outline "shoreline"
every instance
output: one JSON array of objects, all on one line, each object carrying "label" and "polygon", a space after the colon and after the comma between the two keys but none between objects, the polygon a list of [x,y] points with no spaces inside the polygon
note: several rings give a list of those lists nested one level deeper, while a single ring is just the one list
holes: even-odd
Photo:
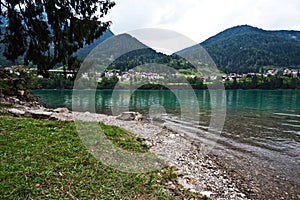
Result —
[{"label": "shoreline", "polygon": [[[213,199],[249,199],[246,193],[241,192],[245,190],[241,186],[236,184],[231,175],[226,170],[218,156],[211,153],[203,155],[201,147],[197,143],[187,136],[165,127],[162,123],[154,123],[142,121],[137,121],[133,120],[129,121],[120,120],[115,116],[85,112],[72,112],[65,108],[53,109],[46,108],[34,102],[32,103],[16,101],[19,103],[13,103],[15,108],[7,109],[7,111],[13,115],[18,116],[33,117],[43,119],[69,121],[73,121],[76,119],[87,121],[102,122],[106,124],[120,127],[145,140],[145,142],[149,147],[151,152],[155,154],[166,162],[170,167],[174,167],[176,169],[178,177],[178,183],[192,192],[199,193],[207,196]],[[16,98],[11,101],[15,102]]]}]

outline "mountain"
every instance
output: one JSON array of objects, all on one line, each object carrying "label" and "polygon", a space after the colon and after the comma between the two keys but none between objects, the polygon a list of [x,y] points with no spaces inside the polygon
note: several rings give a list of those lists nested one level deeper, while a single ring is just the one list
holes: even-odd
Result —
[{"label": "mountain", "polygon": [[109,38],[114,36],[113,32],[109,30],[105,31],[107,32],[104,32],[102,36],[94,41],[94,42],[89,45],[85,45],[84,47],[80,49],[75,53],[73,54],[76,56],[81,60],[82,60],[89,54],[92,49],[94,49],[94,48],[105,40]]},{"label": "mountain", "polygon": [[289,39],[293,39],[299,41],[300,41],[300,31],[290,31],[283,30],[279,31],[270,31],[274,34],[278,36],[285,37],[283,38]]},{"label": "mountain", "polygon": [[[207,50],[219,69],[225,72],[236,72],[240,73],[257,72],[263,67],[267,66],[278,67],[287,67],[300,68],[300,31],[268,31],[247,25],[243,25],[230,28],[208,39],[200,44]],[[110,69],[118,69],[125,71],[143,64],[150,63],[166,64],[175,69],[187,69],[192,68],[192,65],[176,55],[168,56],[157,52],[152,49],[148,48],[137,40],[129,35],[124,34],[117,36],[114,45],[106,48],[111,50],[113,46],[114,53],[127,46],[143,46],[145,48],[130,52],[118,58],[110,65]],[[101,43],[115,35],[109,30],[91,44],[85,46],[73,54],[83,61],[89,53]],[[0,66],[11,65],[12,63],[7,60],[0,54]],[[111,60],[111,53],[103,51],[103,55],[107,56],[107,60]],[[185,51],[189,51],[193,52],[193,47],[177,52],[179,55]],[[0,53],[3,53],[3,44],[0,44]],[[20,58],[18,62],[23,62]],[[121,36],[123,40],[119,40]]]},{"label": "mountain", "polygon": [[145,45],[133,37],[127,34],[121,34],[109,39],[101,44],[101,46],[96,46],[94,50],[87,56],[86,61],[93,60],[98,60],[97,66],[101,67],[110,65],[109,68],[112,69],[120,69],[123,71],[128,67],[130,69],[136,66],[130,67],[132,62],[134,65],[137,61],[138,64],[142,58],[144,54],[150,57],[155,56],[156,52]]},{"label": "mountain", "polygon": [[189,65],[180,58],[174,58],[174,57],[157,52],[151,48],[140,42],[140,41],[128,34],[121,34],[110,39],[103,43],[100,48],[97,48],[88,56],[92,58],[96,58],[99,60],[103,60],[105,61],[99,65],[101,66],[108,66],[108,69],[115,69],[123,71],[127,71],[133,68],[146,64],[156,63],[157,64],[168,65],[176,69],[182,69],[191,68],[191,66]]},{"label": "mountain", "polygon": [[238,72],[242,73],[259,71],[260,68],[264,66],[285,67],[300,67],[300,31],[269,31],[246,25],[230,28],[212,37],[201,43],[201,44],[207,51],[213,59],[220,70],[227,72]]}]

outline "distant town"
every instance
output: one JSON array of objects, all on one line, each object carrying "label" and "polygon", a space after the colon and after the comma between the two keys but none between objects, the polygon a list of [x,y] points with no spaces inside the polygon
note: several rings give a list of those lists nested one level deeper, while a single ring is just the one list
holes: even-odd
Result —
[{"label": "distant town", "polygon": [[[164,73],[146,72],[136,71],[133,69],[131,69],[126,72],[122,72],[119,70],[106,70],[103,72],[86,72],[81,75],[82,78],[89,79],[95,79],[100,83],[104,77],[108,78],[117,77],[120,82],[127,82],[133,79],[138,80],[146,80],[150,82],[154,82],[158,80],[162,80],[167,78],[171,78],[173,79],[185,77],[186,78],[199,78],[205,83],[213,81],[220,79],[224,82],[227,81],[232,81],[236,80],[238,81],[243,78],[248,77],[261,76],[259,77],[277,76],[279,75],[294,78],[300,77],[300,69],[282,68],[284,69],[270,69],[265,72],[267,73],[256,73],[252,72],[244,74],[235,73],[223,74],[222,76],[218,75],[205,76],[189,75],[183,75],[178,72],[174,73]],[[70,70],[52,69],[53,70],[48,70],[50,74],[61,75],[66,75],[67,78],[74,78],[76,73]],[[18,66],[14,66],[10,67],[3,68],[11,73],[15,73],[17,74],[20,73],[16,70]],[[34,72],[38,70],[34,68],[30,68],[27,72]],[[44,78],[40,75],[38,75],[39,78]]]}]

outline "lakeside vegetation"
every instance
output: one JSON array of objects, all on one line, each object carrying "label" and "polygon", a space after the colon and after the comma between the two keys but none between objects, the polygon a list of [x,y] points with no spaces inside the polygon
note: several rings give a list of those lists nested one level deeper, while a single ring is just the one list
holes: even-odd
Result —
[{"label": "lakeside vegetation", "polygon": [[228,89],[264,89],[268,90],[283,89],[300,89],[300,77],[291,77],[280,75],[282,76],[270,76],[264,77],[257,75],[255,75],[251,77],[245,77],[238,80],[236,78],[231,81],[229,80],[224,82],[225,88]]},{"label": "lakeside vegetation", "polygon": [[[223,83],[226,89],[245,89],[243,90],[252,89],[264,89],[268,90],[283,89],[300,89],[300,77],[296,77],[280,76],[272,76],[264,77],[257,75],[250,77],[244,77],[240,79],[226,80]],[[74,81],[70,79],[65,79],[59,76],[58,77],[47,79],[42,78],[35,80],[35,83],[31,89],[73,89],[74,85]],[[118,82],[118,78],[115,76],[111,78],[105,78],[97,84],[97,89],[113,89]],[[214,84],[214,82],[206,83],[199,77],[192,78],[187,78],[188,83],[190,84],[193,89],[203,90],[207,89],[207,84]],[[149,90],[164,90],[168,88],[163,85],[152,83],[154,84],[148,83],[138,89]],[[78,88],[86,89],[93,88],[93,84],[95,81],[92,82],[88,80],[83,79],[80,83]],[[124,89],[129,87],[128,85],[124,85]],[[180,89],[180,86],[177,87]]]},{"label": "lakeside vegetation", "polygon": [[[145,174],[137,174],[123,173],[110,168],[98,161],[90,155],[80,140],[76,131],[75,124],[71,122],[53,121],[44,121],[27,118],[16,118],[8,116],[0,116],[0,150],[1,156],[0,175],[1,179],[0,186],[0,196],[4,199],[37,199],[41,198],[62,199],[66,198],[79,199],[176,199],[166,189],[166,184],[170,181],[176,183],[176,174],[173,168],[166,168],[159,172],[153,172]],[[115,144],[124,149],[137,152],[143,152],[148,151],[148,147],[139,138],[129,135],[121,129],[117,127],[100,124],[103,131]],[[175,194],[186,198],[205,199],[205,198],[182,189],[176,184]]]}]

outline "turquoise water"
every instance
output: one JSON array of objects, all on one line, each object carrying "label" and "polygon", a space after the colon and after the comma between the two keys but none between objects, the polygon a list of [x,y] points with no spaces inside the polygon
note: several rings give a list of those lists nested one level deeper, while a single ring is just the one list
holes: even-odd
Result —
[{"label": "turquoise water", "polygon": [[[232,90],[230,91],[226,91],[226,106],[229,111],[250,110],[260,112],[260,111],[267,112],[287,112],[291,114],[300,114],[300,91],[294,90],[262,91],[264,90]],[[173,92],[169,91],[136,91],[132,94],[128,91],[117,91],[121,96],[125,97],[118,102],[117,102],[119,106],[125,106],[128,104],[124,100],[131,95],[129,104],[131,110],[145,110],[154,104],[160,104],[166,108],[169,112],[179,112],[180,108],[180,103]],[[72,107],[72,90],[35,90],[34,94],[41,97],[41,100],[47,104],[48,106],[53,108],[62,106],[70,108]],[[97,112],[104,113],[109,113],[113,103],[112,97],[113,91],[107,90],[102,91],[98,90],[95,96],[97,104]],[[210,108],[210,93],[207,91],[196,91],[195,93],[198,99],[197,105],[198,103],[201,108]],[[90,101],[89,96],[95,92],[90,91],[82,91],[82,97],[86,97],[86,99],[82,99],[82,106],[87,108]],[[182,93],[183,99],[180,100],[183,101],[187,104],[195,104],[195,102],[189,102],[191,91],[175,91],[178,93]]]},{"label": "turquoise water", "polygon": [[[84,111],[89,111],[95,109],[97,113],[114,114],[127,110],[139,111],[147,117],[151,117],[151,113],[162,112],[171,116],[168,121],[182,131],[194,132],[204,138],[203,142],[210,140],[206,131],[209,125],[212,115],[212,109],[217,109],[226,110],[226,116],[223,129],[221,135],[213,135],[218,141],[214,146],[214,153],[219,155],[229,162],[230,166],[238,170],[246,177],[250,177],[257,182],[262,190],[270,191],[270,199],[275,189],[279,193],[284,193],[285,199],[297,199],[300,192],[300,91],[292,90],[264,91],[262,90],[234,90],[226,92],[216,100],[209,91],[165,91],[136,91],[132,93],[129,91],[97,91],[96,93],[92,91],[76,91],[76,95],[74,99],[77,110]],[[72,108],[72,90],[35,90],[34,94],[41,97],[41,101],[45,102],[50,107],[65,107]],[[189,120],[191,116],[199,116],[199,121]],[[188,116],[182,118],[184,111]],[[180,120],[186,122],[180,124]]]}]

